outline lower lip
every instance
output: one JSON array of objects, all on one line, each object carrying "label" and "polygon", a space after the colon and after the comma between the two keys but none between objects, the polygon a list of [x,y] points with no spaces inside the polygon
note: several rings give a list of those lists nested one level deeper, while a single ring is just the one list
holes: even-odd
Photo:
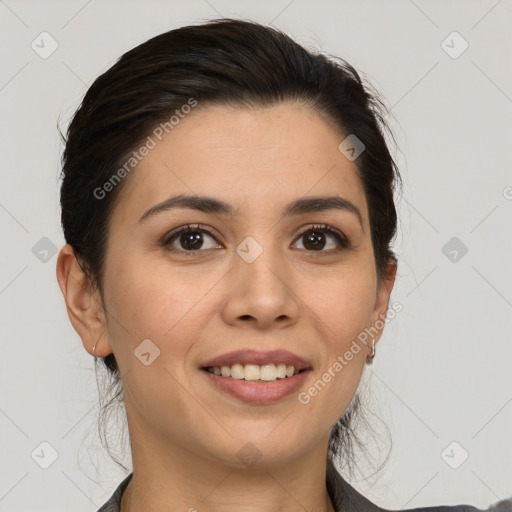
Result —
[{"label": "lower lip", "polygon": [[303,382],[310,370],[305,370],[294,376],[267,382],[248,381],[229,377],[218,376],[206,370],[201,370],[211,382],[222,390],[246,402],[264,404],[278,401],[297,391]]}]

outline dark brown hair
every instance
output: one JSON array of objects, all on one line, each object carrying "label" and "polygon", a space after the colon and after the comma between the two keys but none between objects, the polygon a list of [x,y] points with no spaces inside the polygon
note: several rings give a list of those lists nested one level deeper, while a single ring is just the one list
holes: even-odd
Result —
[{"label": "dark brown hair", "polygon": [[[390,247],[396,231],[397,218],[394,201],[395,185],[400,182],[399,172],[386,144],[385,133],[392,136],[383,117],[387,114],[377,93],[365,82],[351,65],[342,59],[307,50],[281,31],[253,22],[234,19],[217,19],[198,25],[182,27],[156,36],[125,53],[113,66],[96,79],[86,93],[69,126],[62,158],[61,219],[66,242],[71,245],[84,272],[102,295],[103,267],[109,220],[121,188],[129,177],[125,177],[100,199],[96,191],[104,186],[154,128],[169,119],[174,112],[193,98],[200,105],[215,104],[245,107],[269,106],[285,101],[298,101],[309,105],[346,136],[355,135],[364,145],[364,150],[355,161],[367,200],[376,268],[379,279],[383,276],[390,259],[397,261]],[[331,430],[329,458],[340,456],[347,462],[356,434],[352,419],[359,408],[357,395],[353,405]],[[122,384],[114,354],[101,359],[108,372],[114,396],[103,406],[102,413],[106,415],[109,407],[122,399]]]}]

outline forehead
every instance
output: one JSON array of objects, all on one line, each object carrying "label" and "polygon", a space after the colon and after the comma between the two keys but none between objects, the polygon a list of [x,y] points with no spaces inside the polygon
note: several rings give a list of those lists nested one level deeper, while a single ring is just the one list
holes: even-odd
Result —
[{"label": "forehead", "polygon": [[252,209],[250,213],[262,214],[295,198],[307,195],[339,195],[357,204],[365,217],[366,206],[363,188],[354,162],[350,161],[339,151],[338,146],[346,136],[323,119],[318,113],[307,106],[297,103],[284,103],[277,105],[258,109],[215,105],[199,106],[173,126],[160,140],[151,134],[153,147],[134,169],[123,186],[119,199],[123,206],[123,216],[140,216],[151,205],[164,200],[172,194],[181,193],[203,195],[213,195],[230,203],[244,215],[246,209]]}]

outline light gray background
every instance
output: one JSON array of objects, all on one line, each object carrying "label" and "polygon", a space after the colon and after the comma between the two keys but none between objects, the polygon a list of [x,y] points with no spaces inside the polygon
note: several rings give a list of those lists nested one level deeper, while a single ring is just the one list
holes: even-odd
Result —
[{"label": "light gray background", "polygon": [[[124,476],[102,451],[95,429],[97,394],[92,361],[69,323],[55,275],[56,255],[42,253],[36,244],[45,236],[59,249],[64,242],[59,223],[58,192],[59,159],[62,148],[56,128],[59,114],[63,130],[89,85],[123,53],[157,33],[221,16],[244,17],[279,27],[303,43],[345,58],[363,72],[385,96],[397,121],[391,121],[401,149],[398,158],[405,181],[404,198],[399,202],[401,221],[396,247],[400,260],[399,274],[392,298],[405,308],[387,327],[374,364],[364,375],[370,380],[375,410],[391,429],[393,445],[390,461],[379,476],[353,484],[378,505],[395,509],[441,504],[470,503],[483,508],[512,494],[512,384],[511,379],[512,237],[511,114],[512,100],[512,1],[283,1],[254,3],[219,0],[171,1],[26,1],[0,0],[2,72],[0,78],[2,179],[0,210],[2,245],[0,288],[2,315],[1,399],[0,406],[1,450],[0,511],[97,511]],[[469,43],[469,48],[455,60],[446,53],[441,43],[455,30]],[[58,49],[44,60],[30,45],[45,30],[58,42]],[[452,237],[457,237],[469,251],[454,263],[441,250]],[[46,440],[59,454],[49,469],[42,469],[30,456],[34,450],[48,458],[49,450],[38,445]],[[445,462],[457,460],[464,448],[470,457],[456,470]],[[442,452],[453,440],[461,445],[443,457]],[[451,38],[445,43],[457,52],[462,41]]]}]

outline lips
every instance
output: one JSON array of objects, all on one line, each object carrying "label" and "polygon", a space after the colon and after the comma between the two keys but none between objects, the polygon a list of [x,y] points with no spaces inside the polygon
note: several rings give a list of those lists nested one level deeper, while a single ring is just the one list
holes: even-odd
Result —
[{"label": "lips", "polygon": [[249,404],[256,405],[272,404],[288,398],[298,392],[310,373],[307,369],[296,375],[282,379],[278,379],[270,382],[252,381],[239,380],[234,378],[219,376],[202,370],[201,373],[213,387],[213,389],[218,390],[222,393]]},{"label": "lips", "polygon": [[293,365],[298,371],[311,369],[311,365],[303,358],[291,352],[284,350],[260,351],[248,349],[235,351],[223,354],[204,362],[199,366],[202,370],[211,367],[231,366],[238,363],[243,365],[252,364],[262,366],[268,364],[280,364]]}]

